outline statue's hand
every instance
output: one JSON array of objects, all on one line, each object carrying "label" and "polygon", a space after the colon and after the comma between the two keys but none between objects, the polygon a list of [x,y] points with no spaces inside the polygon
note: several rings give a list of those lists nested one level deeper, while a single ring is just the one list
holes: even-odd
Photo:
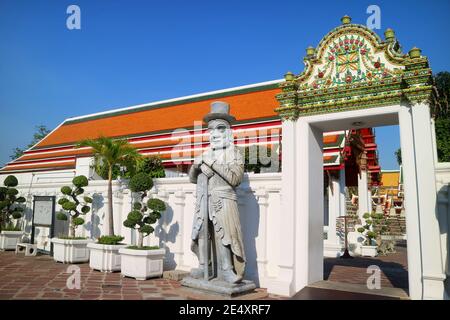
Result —
[{"label": "statue's hand", "polygon": [[192,165],[195,169],[199,170],[200,168],[201,163],[202,165],[202,159],[200,158],[195,158],[193,163]]},{"label": "statue's hand", "polygon": [[209,178],[213,176],[214,174],[214,173],[211,168],[206,165],[207,164],[202,164],[200,167],[200,168],[202,172],[203,173]]}]

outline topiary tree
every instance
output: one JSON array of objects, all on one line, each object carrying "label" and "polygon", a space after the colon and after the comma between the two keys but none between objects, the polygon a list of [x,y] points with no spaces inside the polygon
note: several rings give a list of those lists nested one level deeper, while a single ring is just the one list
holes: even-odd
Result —
[{"label": "topiary tree", "polygon": [[77,227],[84,224],[85,220],[79,216],[87,214],[90,210],[89,204],[93,203],[91,198],[87,196],[83,196],[83,200],[81,202],[78,197],[82,196],[84,192],[83,186],[84,187],[88,186],[88,180],[85,176],[81,175],[73,178],[72,182],[74,186],[63,186],[61,189],[61,193],[65,196],[58,200],[58,204],[62,206],[63,210],[67,211],[69,213],[59,212],[56,217],[58,220],[67,221],[69,216],[70,219],[69,237],[75,237],[75,232]]},{"label": "topiary tree", "polygon": [[[365,241],[365,245],[373,245],[373,240],[377,238],[381,233],[382,232],[386,230],[384,226],[382,226],[382,221],[384,218],[383,214],[373,213],[364,213],[363,218],[365,219],[365,223],[367,223],[362,227],[358,227],[357,231],[365,236],[366,240]],[[378,232],[375,231],[378,229]]]},{"label": "topiary tree", "polygon": [[[22,218],[25,207],[24,204],[26,200],[23,196],[18,196],[19,192],[15,187],[18,185],[18,181],[16,177],[12,175],[10,175],[5,178],[4,183],[4,187],[0,187],[0,229],[10,231],[20,231],[19,219]],[[16,223],[15,223],[11,220],[16,220]]]},{"label": "topiary tree", "polygon": [[141,172],[136,174],[130,179],[129,186],[131,191],[140,194],[140,199],[133,204],[133,210],[128,215],[123,224],[125,227],[137,230],[139,235],[138,238],[138,248],[143,248],[143,239],[155,231],[151,224],[156,223],[161,216],[161,213],[166,210],[166,206],[164,202],[155,198],[149,199],[144,205],[144,199],[147,195],[148,191],[153,187],[153,182],[151,177],[149,174]]}]

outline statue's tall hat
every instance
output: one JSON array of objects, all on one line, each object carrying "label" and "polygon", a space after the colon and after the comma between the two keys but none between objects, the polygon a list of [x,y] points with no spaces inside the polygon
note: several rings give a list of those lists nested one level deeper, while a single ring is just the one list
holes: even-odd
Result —
[{"label": "statue's tall hat", "polygon": [[230,106],[228,103],[221,101],[216,101],[211,103],[211,112],[204,116],[203,120],[206,124],[207,123],[212,120],[218,119],[222,119],[225,120],[231,124],[232,123],[236,121],[235,117],[229,114]]}]

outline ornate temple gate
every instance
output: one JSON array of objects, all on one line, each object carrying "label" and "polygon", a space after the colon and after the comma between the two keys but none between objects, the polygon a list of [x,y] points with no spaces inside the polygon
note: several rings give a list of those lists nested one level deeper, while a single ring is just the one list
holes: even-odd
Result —
[{"label": "ornate temple gate", "polygon": [[427,58],[416,48],[411,49],[408,54],[403,54],[392,30],[385,30],[385,41],[365,26],[351,23],[351,18],[344,16],[340,25],[325,36],[316,48],[309,47],[305,59],[305,70],[299,75],[287,73],[281,87],[283,92],[276,96],[280,106],[276,110],[283,119],[283,139],[282,206],[280,218],[284,223],[280,234],[283,254],[280,258],[278,281],[269,290],[283,294],[292,295],[307,285],[323,279],[323,182],[322,133],[328,131],[399,124],[403,165],[408,253],[409,294],[412,299],[442,299],[444,295],[443,255],[441,249],[440,230],[436,211],[435,148],[433,121],[430,115],[433,105],[432,71],[429,67]]}]

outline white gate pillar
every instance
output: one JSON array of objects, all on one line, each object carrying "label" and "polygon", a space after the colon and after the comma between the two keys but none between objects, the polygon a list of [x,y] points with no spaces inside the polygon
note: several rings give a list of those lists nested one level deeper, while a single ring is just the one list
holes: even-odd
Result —
[{"label": "white gate pillar", "polygon": [[294,253],[296,242],[294,231],[294,224],[295,220],[294,216],[296,212],[296,177],[295,173],[297,168],[296,153],[297,144],[296,125],[294,121],[282,121],[282,128],[283,140],[282,159],[283,167],[281,175],[282,176],[281,197],[281,210],[279,214],[280,226],[279,232],[280,242],[278,262],[278,277],[268,283],[268,291],[277,294],[291,296],[296,292],[294,286],[294,270],[295,258]]},{"label": "white gate pillar", "polygon": [[340,212],[339,216],[345,216],[347,208],[346,207],[346,192],[345,187],[346,189],[345,167],[344,169],[341,169],[339,174],[340,202]]},{"label": "white gate pillar", "polygon": [[[330,174],[329,185],[327,188],[328,196],[328,227],[327,238],[324,244],[324,256],[329,257],[339,257],[342,249],[341,243],[336,231],[336,220],[341,214],[341,208],[342,210],[341,202],[342,194],[340,176],[338,177],[331,175]],[[342,175],[342,169],[339,173]]]},{"label": "white gate pillar", "polygon": [[410,297],[414,299],[442,299],[444,295],[444,283],[445,277],[442,267],[442,258],[440,244],[440,234],[438,220],[436,213],[436,190],[433,145],[427,137],[432,137],[431,127],[432,128],[428,104],[417,104],[412,107],[402,106],[399,114],[401,147],[403,161],[406,220],[408,247],[408,266]]},{"label": "white gate pillar", "polygon": [[358,215],[361,220],[361,224],[365,225],[364,224],[365,218],[364,220],[363,215],[367,212],[371,212],[369,205],[369,200],[368,183],[368,173],[366,168],[362,168],[358,176]]},{"label": "white gate pillar", "polygon": [[[297,129],[296,140],[296,165],[295,176],[297,187],[296,191],[295,232],[296,253],[295,262],[295,290],[298,291],[307,285],[318,281],[323,280],[323,246],[324,242],[323,237],[323,153],[322,149],[323,141],[323,131],[313,127],[308,123],[306,118],[298,118],[296,125]],[[293,172],[287,171],[288,175]]]}]

